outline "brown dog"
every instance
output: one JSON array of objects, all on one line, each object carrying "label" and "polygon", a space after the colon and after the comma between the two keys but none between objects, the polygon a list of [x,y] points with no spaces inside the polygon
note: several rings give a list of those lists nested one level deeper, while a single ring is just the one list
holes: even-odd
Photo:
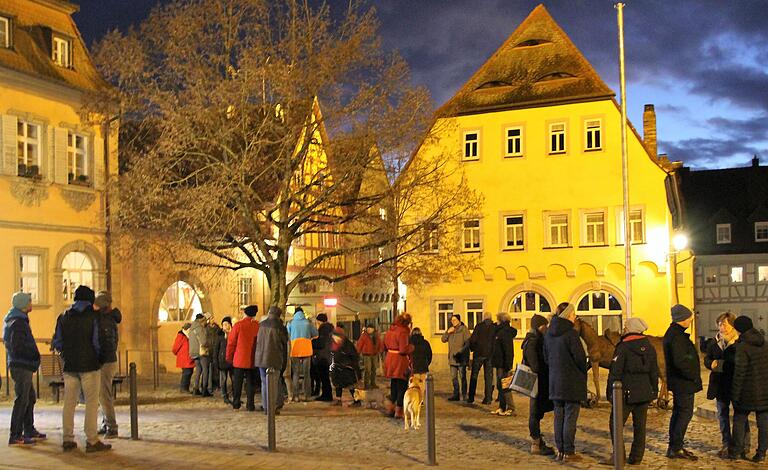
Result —
[{"label": "brown dog", "polygon": [[409,430],[409,418],[411,428],[416,429],[420,429],[420,409],[423,403],[424,389],[424,385],[426,374],[413,374],[409,380],[409,386],[404,396],[404,426],[405,430]]}]

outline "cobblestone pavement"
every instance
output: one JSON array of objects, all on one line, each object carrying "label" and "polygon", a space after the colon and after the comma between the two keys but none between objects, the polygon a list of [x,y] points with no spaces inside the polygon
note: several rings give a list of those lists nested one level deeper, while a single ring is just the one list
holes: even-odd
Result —
[{"label": "cobblestone pavement", "polygon": [[[37,405],[37,424],[39,429],[49,433],[49,440],[32,448],[10,448],[5,446],[11,402],[0,402],[0,420],[3,424],[0,447],[0,468],[163,468],[203,469],[215,464],[221,468],[272,468],[290,466],[295,470],[310,468],[414,468],[426,464],[426,429],[404,432],[401,422],[385,417],[375,410],[330,406],[324,403],[288,404],[277,420],[277,455],[266,452],[266,419],[262,413],[234,412],[218,399],[182,396],[170,391],[143,393],[140,409],[140,441],[129,441],[128,407],[124,403],[117,408],[121,439],[112,441],[115,450],[106,454],[86,455],[81,450],[66,454],[60,451],[61,433],[60,406],[43,401]],[[496,407],[450,403],[446,399],[447,382],[439,375],[436,402],[437,461],[441,468],[531,468],[536,467],[596,468],[599,460],[611,451],[608,431],[609,407],[604,403],[594,409],[582,409],[577,436],[577,451],[583,453],[585,460],[580,464],[560,465],[548,458],[528,455],[527,399],[515,395],[518,414],[513,417],[497,417],[488,412]],[[689,446],[701,459],[696,463],[670,461],[663,456],[666,449],[666,432],[670,411],[654,410],[649,411],[647,449],[642,468],[684,468],[688,469],[759,468],[750,462],[724,462],[714,455],[720,446],[717,422],[695,416],[687,433]],[[552,443],[552,417],[549,413],[542,423],[546,441]],[[78,409],[76,426],[81,427],[82,409]],[[629,429],[626,433],[627,449],[632,434]]]}]

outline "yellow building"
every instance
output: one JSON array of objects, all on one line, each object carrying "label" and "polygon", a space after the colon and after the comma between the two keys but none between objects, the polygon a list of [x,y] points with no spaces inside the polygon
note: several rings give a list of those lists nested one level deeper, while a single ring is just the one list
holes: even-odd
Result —
[{"label": "yellow building", "polygon": [[[626,316],[620,109],[614,95],[542,5],[536,8],[492,56],[438,112],[435,126],[448,130],[416,151],[415,159],[459,152],[471,187],[484,193],[484,206],[464,222],[457,241],[465,252],[481,254],[481,267],[463,277],[418,291],[408,290],[408,310],[413,316],[415,325],[427,333],[435,350],[445,360],[446,347],[438,337],[448,327],[450,314],[458,313],[469,326],[498,312],[509,312],[522,339],[534,313],[550,314],[561,301],[576,304],[578,315],[599,331],[620,329]],[[664,179],[678,166],[656,155],[655,116],[647,106],[645,143],[631,127],[628,138],[633,299],[631,315],[645,318],[652,334],[662,334],[670,321],[669,312],[679,291],[681,302],[690,306],[691,260],[676,264],[670,242],[673,232]]]}]

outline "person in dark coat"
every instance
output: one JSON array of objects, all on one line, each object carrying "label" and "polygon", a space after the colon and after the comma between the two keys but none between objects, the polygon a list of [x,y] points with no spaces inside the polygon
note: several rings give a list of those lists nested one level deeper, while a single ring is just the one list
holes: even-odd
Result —
[{"label": "person in dark coat", "polygon": [[112,382],[118,370],[117,355],[119,340],[118,326],[123,318],[119,308],[113,307],[111,294],[106,291],[100,291],[96,296],[94,302],[94,309],[97,313],[97,317],[99,321],[99,333],[103,346],[100,352],[101,372],[101,383],[99,395],[99,401],[102,412],[102,422],[99,432],[109,439],[118,437],[118,426],[115,414]]},{"label": "person in dark coat", "polygon": [[409,341],[409,342],[413,347],[413,351],[410,356],[411,368],[413,374],[427,374],[432,360],[432,351],[431,346],[428,341],[425,340],[420,329],[421,328],[413,328]]},{"label": "person in dark coat", "polygon": [[362,375],[360,368],[360,358],[353,342],[349,340],[344,329],[340,327],[336,327],[332,335],[332,342],[330,346],[331,363],[329,367],[330,377],[335,389],[336,401],[332,404],[341,406],[342,402],[342,393],[344,389],[348,389],[353,399],[353,406],[359,406],[360,402],[354,399],[354,387]]},{"label": "person in dark coat", "polygon": [[232,389],[233,369],[232,363],[227,361],[227,347],[229,334],[232,330],[232,321],[231,317],[227,316],[221,320],[221,327],[217,332],[217,341],[215,347],[214,359],[219,371],[219,384],[223,401],[227,404],[231,404],[230,391]]},{"label": "person in dark coat", "polygon": [[29,293],[17,292],[12,297],[12,306],[4,320],[3,340],[6,350],[7,365],[11,376],[14,381],[14,388],[15,398],[11,415],[9,439],[9,445],[31,445],[35,443],[35,439],[45,439],[46,435],[37,431],[34,425],[34,406],[36,402],[36,394],[33,384],[33,374],[38,370],[40,363],[40,355],[30,327],[28,314],[32,311],[32,298]]},{"label": "person in dark coat", "polygon": [[[621,381],[623,388],[623,422],[626,423],[628,416],[632,414],[633,426],[633,440],[629,456],[625,462],[629,465],[637,465],[641,463],[644,455],[646,440],[646,421],[649,404],[658,396],[659,369],[655,350],[643,333],[648,329],[647,323],[641,318],[634,317],[627,320],[621,340],[615,349],[608,378],[606,395],[611,402],[614,381]],[[608,424],[612,433],[613,413],[613,407]],[[616,437],[612,435],[612,440]]]},{"label": "person in dark coat", "polygon": [[[266,320],[260,321],[254,356],[254,365],[259,368],[262,386],[262,407],[267,413],[267,369],[271,368],[275,370],[275,379],[279,381],[281,376],[287,365],[289,336],[285,325],[282,320],[283,310],[276,306],[270,306]],[[284,404],[286,390],[280,385],[278,389],[276,407],[278,411]]]},{"label": "person in dark coat", "polygon": [[734,406],[733,429],[733,449],[732,458],[741,457],[745,450],[745,426],[750,412],[755,412],[758,431],[758,444],[756,453],[751,460],[756,463],[765,461],[768,448],[768,385],[768,345],[762,333],[754,328],[751,318],[744,316],[740,316],[735,320],[734,325],[740,335],[735,345],[735,364],[731,396]]},{"label": "person in dark coat", "polygon": [[576,314],[573,305],[566,303],[558,305],[559,313],[553,318],[544,338],[544,356],[549,369],[549,397],[554,403],[554,431],[556,444],[558,451],[557,460],[571,462],[581,461],[581,456],[575,453],[575,442],[576,428],[581,402],[587,400],[587,358],[578,333],[574,328]]},{"label": "person in dark coat", "polygon": [[[740,335],[733,325],[736,317],[731,312],[726,312],[718,316],[716,321],[719,331],[716,337],[707,342],[704,363],[705,367],[710,370],[709,384],[707,391],[707,399],[716,401],[717,412],[722,442],[722,446],[717,455],[722,458],[728,458],[733,446],[730,415],[731,401],[731,392],[735,362],[735,343]],[[749,426],[747,421],[745,432],[745,440],[747,447],[749,444]]]},{"label": "person in dark coat", "polygon": [[476,391],[479,373],[481,368],[483,368],[484,380],[484,396],[482,404],[486,405],[492,403],[493,387],[493,377],[492,360],[496,327],[490,317],[485,319],[476,325],[469,339],[469,348],[473,354],[467,403],[473,403]]},{"label": "person in dark coat", "polygon": [[324,313],[319,313],[316,317],[317,322],[318,336],[312,340],[313,356],[310,374],[314,374],[313,395],[318,395],[316,401],[333,401],[331,382],[329,374],[331,336],[334,329],[334,325],[328,322],[328,316]]},{"label": "person in dark coat", "polygon": [[514,339],[517,334],[517,330],[510,325],[509,314],[500,312],[497,316],[498,325],[496,331],[494,340],[495,342],[492,359],[492,365],[496,373],[496,385],[499,392],[499,408],[490,413],[501,416],[510,416],[514,415],[515,409],[513,400],[511,390],[507,389],[503,389],[501,382],[503,378],[507,377],[511,374],[514,363]]},{"label": "person in dark coat", "polygon": [[554,449],[546,445],[542,437],[540,423],[546,413],[553,410],[554,406],[549,397],[549,370],[544,355],[543,347],[544,343],[543,337],[546,332],[548,323],[546,318],[537,314],[532,317],[530,322],[531,328],[526,335],[522,345],[523,354],[522,363],[529,367],[531,371],[537,374],[537,396],[529,399],[529,419],[528,424],[531,441],[531,454],[538,455],[554,455]]},{"label": "person in dark coat", "polygon": [[687,307],[677,304],[671,308],[672,323],[665,334],[663,340],[663,348],[665,356],[667,382],[669,390],[673,392],[673,408],[669,426],[669,443],[667,453],[668,458],[688,459],[694,461],[698,459],[693,453],[684,448],[684,438],[689,423],[693,415],[695,394],[703,389],[701,378],[699,356],[695,346],[685,331],[693,322],[693,313]]}]

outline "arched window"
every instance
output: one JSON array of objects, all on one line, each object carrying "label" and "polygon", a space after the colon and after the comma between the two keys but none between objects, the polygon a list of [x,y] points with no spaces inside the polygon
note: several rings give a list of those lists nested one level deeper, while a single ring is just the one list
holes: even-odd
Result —
[{"label": "arched window", "polygon": [[601,290],[599,291],[590,291],[582,296],[577,305],[577,314],[579,318],[588,323],[601,335],[607,329],[614,331],[621,332],[622,328],[622,307],[618,299],[613,295],[606,291]]},{"label": "arched window", "polygon": [[158,313],[158,321],[165,322],[191,321],[198,314],[203,312],[200,296],[193,286],[183,281],[177,281],[167,288],[161,301]]},{"label": "arched window", "polygon": [[74,293],[78,286],[84,285],[94,289],[94,276],[93,263],[91,259],[86,253],[78,251],[72,251],[65,256],[62,261],[62,281],[63,279],[62,289],[63,299],[66,303],[74,301]]},{"label": "arched window", "polygon": [[511,325],[523,334],[530,328],[530,319],[536,314],[550,315],[551,311],[550,304],[544,296],[534,291],[522,292],[514,297],[508,309],[511,319]]}]

